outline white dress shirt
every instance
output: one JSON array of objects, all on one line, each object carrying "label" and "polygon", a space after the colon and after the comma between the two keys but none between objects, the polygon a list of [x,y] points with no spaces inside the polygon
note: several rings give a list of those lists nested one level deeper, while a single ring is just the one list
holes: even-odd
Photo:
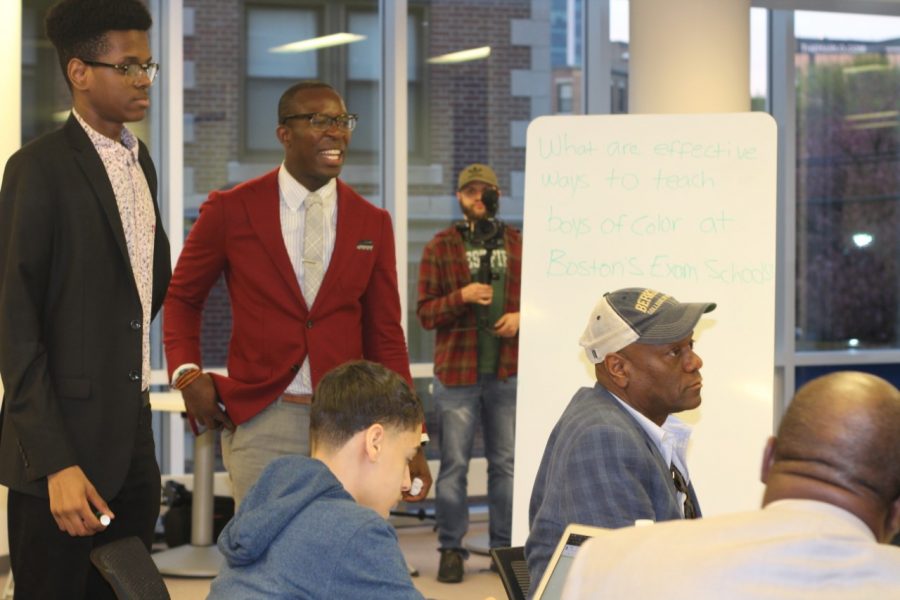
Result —
[{"label": "white dress shirt", "polygon": [[[690,484],[690,477],[687,466],[686,453],[692,428],[674,415],[669,415],[661,427],[639,412],[614,394],[612,394],[616,399],[638,422],[655,443],[668,467],[675,466],[682,475],[686,484]],[[686,499],[686,494],[679,491],[677,495],[679,509],[684,517],[684,503]]]},{"label": "white dress shirt", "polygon": [[644,527],[631,527],[607,531],[591,539],[581,547],[570,569],[562,596],[563,600],[653,599],[682,600],[900,600],[900,548],[877,543],[871,530],[856,516],[836,506],[818,501],[793,499],[774,502],[759,510],[688,520],[675,520]]},{"label": "white dress shirt", "polygon": [[[311,192],[290,174],[283,162],[278,173],[278,183],[280,199],[280,215],[282,234],[287,251],[301,290],[306,295],[303,282],[304,268],[302,257],[303,251],[303,236],[305,224],[305,201]],[[336,180],[332,179],[316,191],[323,204],[323,252],[323,266],[326,276],[335,243],[337,220],[337,195]],[[284,392],[291,394],[312,394],[312,385],[308,354],[300,370]]]}]

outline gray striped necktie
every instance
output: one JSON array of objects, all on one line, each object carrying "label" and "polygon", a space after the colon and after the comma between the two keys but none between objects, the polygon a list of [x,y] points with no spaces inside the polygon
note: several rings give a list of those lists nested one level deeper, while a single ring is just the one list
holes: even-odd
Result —
[{"label": "gray striped necktie", "polygon": [[308,306],[312,306],[324,276],[324,256],[323,203],[321,197],[314,192],[309,194],[305,200],[305,213],[302,257],[304,270],[303,283],[304,287],[303,292]]}]

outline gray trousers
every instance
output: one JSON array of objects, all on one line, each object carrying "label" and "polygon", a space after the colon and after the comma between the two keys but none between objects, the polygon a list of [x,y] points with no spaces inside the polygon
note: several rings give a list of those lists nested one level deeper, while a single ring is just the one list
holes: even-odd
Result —
[{"label": "gray trousers", "polygon": [[264,469],[272,460],[281,456],[299,454],[308,456],[310,452],[309,435],[309,420],[310,406],[284,402],[280,398],[250,420],[238,426],[234,432],[223,431],[221,437],[223,460],[231,481],[236,510]]}]

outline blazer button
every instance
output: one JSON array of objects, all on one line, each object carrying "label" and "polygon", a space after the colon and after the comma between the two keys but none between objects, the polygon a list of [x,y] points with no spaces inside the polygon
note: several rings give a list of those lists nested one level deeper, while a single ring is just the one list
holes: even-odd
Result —
[{"label": "blazer button", "polygon": [[134,382],[139,381],[140,381],[141,377],[141,373],[135,370],[133,370],[129,372],[128,376],[130,380]]},{"label": "blazer button", "polygon": [[293,364],[291,367],[291,371],[295,373],[299,371],[301,366],[300,364]]},{"label": "blazer button", "polygon": [[309,319],[306,323],[307,328],[309,329],[313,328],[313,320]]},{"label": "blazer button", "polygon": [[132,330],[139,330],[143,327],[142,326],[141,322],[137,320],[133,320],[130,322],[130,326]]}]

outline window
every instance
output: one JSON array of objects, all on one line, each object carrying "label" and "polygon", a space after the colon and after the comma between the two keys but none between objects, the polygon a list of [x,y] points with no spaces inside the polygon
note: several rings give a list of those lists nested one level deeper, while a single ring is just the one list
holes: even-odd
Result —
[{"label": "window", "polygon": [[766,111],[768,94],[768,50],[769,46],[767,21],[768,15],[768,10],[759,8],[751,8],[750,15],[750,76],[751,110],[758,111]]},{"label": "window", "polygon": [[531,0],[515,0],[499,3],[444,1],[415,2],[428,16],[422,40],[409,55],[417,71],[422,72],[425,86],[423,109],[430,117],[426,123],[420,118],[410,122],[429,130],[428,146],[411,159],[409,173],[408,213],[408,334],[411,362],[432,363],[433,332],[422,330],[415,312],[419,264],[424,246],[436,232],[462,217],[454,194],[457,174],[465,165],[475,162],[489,163],[498,174],[502,195],[498,217],[520,227],[522,210],[525,128],[537,109],[548,113],[551,85],[550,72],[537,70],[531,63],[531,48],[538,40],[530,39],[526,29],[518,30],[513,24],[524,22],[544,30],[544,40],[549,37],[551,24],[546,15],[532,16]]},{"label": "window", "polygon": [[316,52],[292,50],[290,45],[300,40],[307,40],[317,37],[317,15],[315,11],[302,9],[279,9],[256,7],[248,7],[247,12],[246,55],[247,75],[245,80],[246,102],[245,113],[246,150],[250,152],[261,150],[281,151],[280,145],[272,132],[275,126],[275,108],[282,92],[291,85],[300,80],[317,79],[319,74]]},{"label": "window", "polygon": [[898,104],[900,99],[900,18],[844,14],[797,12],[795,19],[796,116],[797,264],[796,344],[798,350],[879,349],[898,347],[900,292],[900,177]]},{"label": "window", "polygon": [[628,0],[610,0],[609,6],[610,30],[611,71],[610,88],[610,114],[624,114],[628,112],[629,37],[629,7]]},{"label": "window", "polygon": [[562,81],[557,83],[556,88],[556,101],[554,113],[559,114],[573,114],[573,83],[570,81]]}]

